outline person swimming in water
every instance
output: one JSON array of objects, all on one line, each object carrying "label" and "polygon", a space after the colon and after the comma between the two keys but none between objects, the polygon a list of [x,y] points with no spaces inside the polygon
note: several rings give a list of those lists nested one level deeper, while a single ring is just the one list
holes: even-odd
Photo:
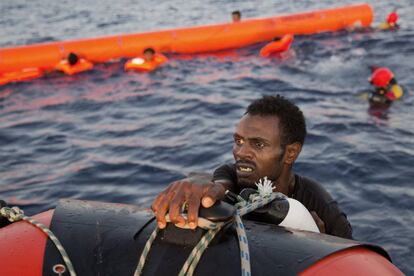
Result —
[{"label": "person swimming in water", "polygon": [[369,79],[370,84],[372,85],[374,89],[371,93],[369,98],[369,102],[371,106],[390,106],[393,101],[400,99],[403,95],[403,91],[402,87],[398,84],[396,80],[393,72],[387,67],[383,67],[371,66],[371,71],[372,73]]},{"label": "person swimming in water", "polygon": [[90,62],[83,58],[81,58],[76,54],[72,52],[70,52],[67,57],[67,58],[59,62],[59,63],[55,68],[55,70],[61,71],[66,74],[71,75],[85,71],[91,70],[93,67],[93,63]]},{"label": "person swimming in water", "polygon": [[388,14],[386,20],[379,25],[378,28],[378,29],[383,30],[395,30],[399,29],[400,25],[399,27],[398,21],[399,17],[396,9],[395,9],[390,13]]},{"label": "person swimming in water", "polygon": [[232,21],[235,22],[240,22],[241,20],[241,12],[238,10],[234,11],[233,11],[231,15],[232,15]]},{"label": "person swimming in water", "polygon": [[144,49],[142,57],[138,57],[131,59],[127,61],[124,67],[125,71],[133,70],[136,71],[148,72],[152,71],[156,69],[160,66],[168,61],[167,57],[160,53],[156,53],[154,49],[152,48],[148,48]]}]

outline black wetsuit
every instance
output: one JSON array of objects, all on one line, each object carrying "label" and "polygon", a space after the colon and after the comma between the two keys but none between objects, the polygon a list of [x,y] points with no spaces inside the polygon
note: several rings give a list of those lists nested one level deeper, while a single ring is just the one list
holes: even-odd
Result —
[{"label": "black wetsuit", "polygon": [[392,101],[388,99],[385,95],[385,91],[386,92],[384,89],[377,89],[373,91],[372,91],[370,96],[369,98],[369,102],[371,106],[378,106],[376,105],[383,106],[387,106],[391,105]]},{"label": "black wetsuit", "polygon": [[[345,238],[352,239],[352,228],[345,214],[340,209],[337,203],[323,187],[317,183],[307,178],[295,174],[295,184],[293,193],[289,196],[299,201],[310,211],[315,211],[325,224],[326,235],[327,234]],[[213,180],[226,180],[232,183],[237,183],[237,175],[235,165],[224,165],[215,170]],[[234,185],[234,192],[238,193],[240,192],[236,185]]]},{"label": "black wetsuit", "polygon": [[391,88],[393,85],[398,84],[394,77],[392,78],[389,83],[386,87],[376,87],[371,93],[369,98],[369,102],[371,106],[390,106],[392,102],[392,100],[388,99],[385,95]]}]

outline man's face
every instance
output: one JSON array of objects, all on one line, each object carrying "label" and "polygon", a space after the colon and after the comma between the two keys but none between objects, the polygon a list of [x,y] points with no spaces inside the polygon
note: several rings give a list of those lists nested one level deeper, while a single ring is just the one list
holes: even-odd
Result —
[{"label": "man's face", "polygon": [[233,22],[239,22],[240,20],[240,16],[237,14],[232,14],[232,18]]},{"label": "man's face", "polygon": [[255,183],[260,179],[266,176],[275,183],[281,174],[283,163],[283,151],[281,148],[279,120],[278,116],[254,116],[247,114],[242,117],[236,128],[234,135],[233,155],[236,162],[236,171],[240,188],[249,187],[255,188]]},{"label": "man's face", "polygon": [[154,57],[154,54],[152,52],[148,51],[144,53],[144,57],[146,61],[152,61]]}]

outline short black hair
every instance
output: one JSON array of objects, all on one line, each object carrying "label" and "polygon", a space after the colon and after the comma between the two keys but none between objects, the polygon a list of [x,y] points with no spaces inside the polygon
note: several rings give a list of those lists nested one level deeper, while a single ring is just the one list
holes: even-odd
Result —
[{"label": "short black hair", "polygon": [[280,129],[282,130],[281,143],[283,148],[287,145],[297,142],[303,145],[306,137],[306,125],[304,116],[301,110],[294,103],[279,95],[273,96],[265,96],[252,102],[247,108],[245,114],[261,116],[277,116],[279,119]]},{"label": "short black hair", "polygon": [[241,12],[238,10],[236,10],[232,12],[232,15],[239,15],[237,16],[241,17]]},{"label": "short black hair", "polygon": [[79,58],[78,57],[75,53],[71,52],[70,54],[69,52],[68,59],[67,57],[69,64],[73,66],[74,65],[78,62]]},{"label": "short black hair", "polygon": [[155,54],[155,50],[153,48],[149,47],[150,48],[145,48],[143,52],[143,54],[148,53],[146,52],[153,54]]}]

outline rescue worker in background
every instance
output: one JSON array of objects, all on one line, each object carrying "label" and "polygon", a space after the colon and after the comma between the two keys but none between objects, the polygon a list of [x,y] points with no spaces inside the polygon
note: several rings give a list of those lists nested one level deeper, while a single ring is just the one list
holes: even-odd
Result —
[{"label": "rescue worker in background", "polygon": [[372,73],[369,79],[370,84],[374,87],[374,89],[369,97],[369,101],[371,105],[390,105],[394,101],[402,97],[403,93],[403,89],[397,82],[395,78],[394,74],[389,68],[372,66],[371,69]]},{"label": "rescue worker in background", "polygon": [[90,62],[83,58],[81,58],[76,54],[72,52],[70,52],[66,59],[65,59],[58,63],[58,65],[54,68],[57,70],[69,75],[71,75],[85,71],[91,70],[93,67],[93,63]]},{"label": "rescue worker in background", "polygon": [[146,48],[143,52],[143,56],[134,58],[127,61],[124,67],[125,71],[133,70],[135,71],[148,72],[152,71],[156,69],[160,66],[168,61],[167,57],[160,53],[156,53],[154,49],[152,48]]},{"label": "rescue worker in background", "polygon": [[399,17],[397,12],[395,8],[391,13],[388,14],[385,22],[379,23],[381,24],[377,27],[381,30],[394,30],[399,29],[399,25],[397,22],[399,18]]},{"label": "rescue worker in background", "polygon": [[238,10],[234,11],[232,13],[232,21],[235,22],[240,22],[241,20],[241,12]]}]

